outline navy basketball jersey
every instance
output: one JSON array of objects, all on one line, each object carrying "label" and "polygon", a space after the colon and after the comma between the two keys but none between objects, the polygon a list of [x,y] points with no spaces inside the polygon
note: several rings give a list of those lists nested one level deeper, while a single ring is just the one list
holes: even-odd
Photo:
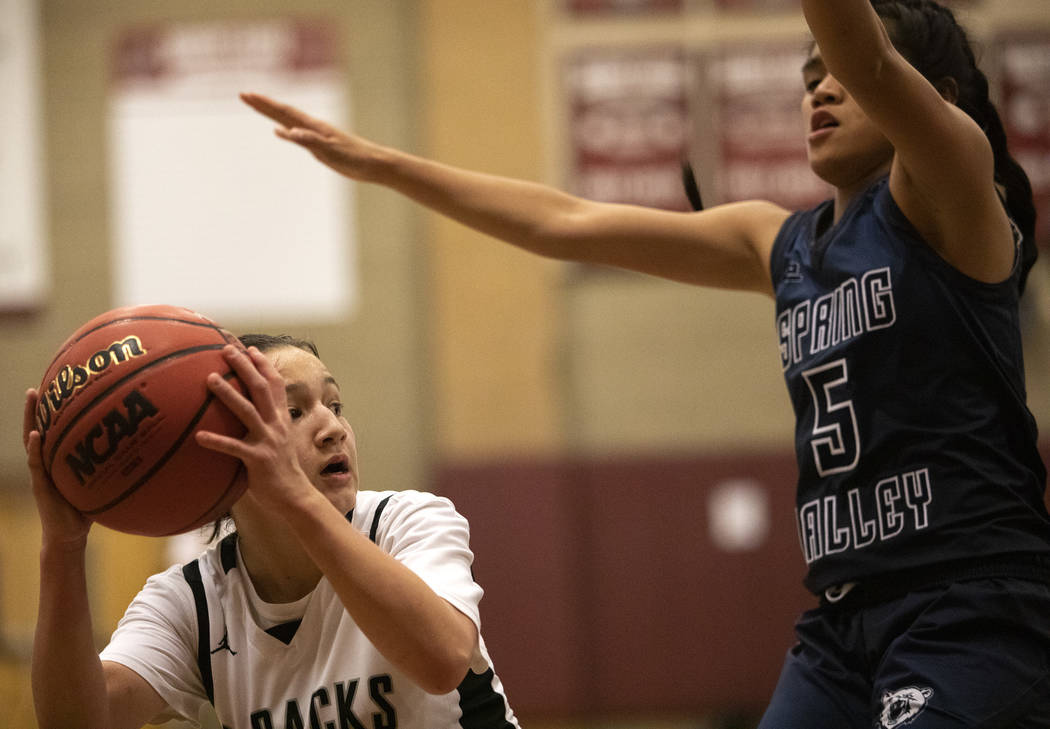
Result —
[{"label": "navy basketball jersey", "polygon": [[963,275],[927,246],[891,198],[886,178],[855,200],[833,227],[831,201],[787,218],[775,241],[771,260],[781,361],[796,417],[796,450],[799,469],[796,516],[801,545],[808,568],[806,586],[813,591],[882,573],[992,555],[1050,552],[1050,522],[1043,501],[1046,471],[1036,448],[1036,424],[1026,404],[1016,276],[1001,284],[985,284]]}]

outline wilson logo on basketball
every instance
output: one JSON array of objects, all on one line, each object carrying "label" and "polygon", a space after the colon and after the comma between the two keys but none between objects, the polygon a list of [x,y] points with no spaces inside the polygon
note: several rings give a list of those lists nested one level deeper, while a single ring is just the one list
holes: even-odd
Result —
[{"label": "wilson logo on basketball", "polygon": [[76,452],[67,454],[66,462],[81,485],[86,484],[86,478],[94,474],[96,466],[103,464],[116,452],[121,441],[135,433],[143,420],[158,414],[156,406],[137,390],[133,390],[123,399],[124,411],[113,409],[106,413],[87,433],[83,440],[76,444]]},{"label": "wilson logo on basketball", "polygon": [[113,365],[118,365],[135,357],[144,356],[147,352],[138,336],[132,335],[115,342],[91,355],[84,364],[72,365],[65,365],[48,385],[39,400],[36,417],[38,430],[43,437],[52,424],[54,417],[65,403],[76,391],[85,386],[93,375],[99,374]]}]

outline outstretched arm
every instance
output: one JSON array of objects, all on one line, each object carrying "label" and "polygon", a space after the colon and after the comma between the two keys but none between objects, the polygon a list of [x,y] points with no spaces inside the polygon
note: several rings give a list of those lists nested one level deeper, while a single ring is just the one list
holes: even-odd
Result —
[{"label": "outstretched arm", "polygon": [[787,214],[782,208],[765,202],[743,202],[694,213],[676,213],[628,205],[606,204],[585,200],[536,183],[464,170],[393,149],[338,129],[291,106],[257,94],[242,94],[243,101],[278,124],[276,135],[308,150],[321,162],[350,179],[384,185],[437,212],[488,235],[537,254],[558,259],[610,265],[693,284],[771,293],[768,258],[774,236]]},{"label": "outstretched arm", "polygon": [[990,143],[977,123],[954,103],[959,88],[957,80],[947,78],[928,81],[894,48],[891,37],[869,0],[801,0],[804,13],[828,72],[840,82],[894,147],[895,155],[890,174],[890,189],[899,206],[932,247],[956,267],[974,278],[994,283],[1008,277],[1015,257],[1011,228],[994,186],[994,159]]}]

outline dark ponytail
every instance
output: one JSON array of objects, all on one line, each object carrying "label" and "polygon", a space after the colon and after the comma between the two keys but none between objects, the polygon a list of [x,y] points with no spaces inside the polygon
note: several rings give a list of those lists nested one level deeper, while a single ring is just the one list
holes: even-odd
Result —
[{"label": "dark ponytail", "polygon": [[948,78],[954,81],[958,91],[957,105],[979,124],[989,141],[994,155],[995,180],[1001,187],[1007,211],[1022,235],[1019,286],[1019,291],[1023,292],[1028,274],[1038,255],[1035,240],[1036,211],[1029,177],[1009,152],[1004,126],[995,105],[990,101],[988,78],[979,68],[968,36],[949,9],[932,0],[871,0],[873,6],[884,22],[897,50],[932,84],[939,85]]}]

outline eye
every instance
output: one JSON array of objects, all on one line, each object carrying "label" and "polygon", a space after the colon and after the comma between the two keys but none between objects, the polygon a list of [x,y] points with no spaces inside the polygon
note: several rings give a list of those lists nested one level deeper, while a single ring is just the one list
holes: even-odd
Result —
[{"label": "eye", "polygon": [[808,80],[805,80],[805,90],[811,94],[819,85],[822,79],[820,78],[812,78]]},{"label": "eye", "polygon": [[292,420],[296,420],[302,417],[303,414],[301,409],[296,407],[289,407],[288,411]]},{"label": "eye", "polygon": [[342,416],[343,410],[343,403],[336,401],[329,405],[330,410],[337,416]]}]

